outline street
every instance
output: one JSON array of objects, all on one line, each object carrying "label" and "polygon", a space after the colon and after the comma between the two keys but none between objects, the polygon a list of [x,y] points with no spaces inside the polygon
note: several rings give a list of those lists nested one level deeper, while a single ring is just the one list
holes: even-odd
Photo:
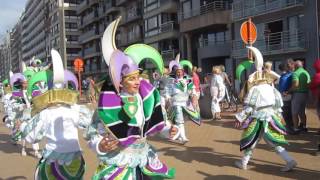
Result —
[{"label": "street", "polygon": [[[316,148],[316,143],[319,138],[316,134],[317,128],[319,124],[314,110],[307,110],[309,132],[295,136],[286,136],[290,143],[286,148],[298,163],[298,167],[291,172],[280,172],[280,168],[285,164],[276,153],[262,141],[260,143],[254,152],[252,161],[249,162],[248,170],[241,170],[234,167],[234,161],[240,159],[242,154],[239,150],[239,140],[241,132],[233,127],[233,122],[232,115],[228,114],[221,114],[225,117],[219,121],[204,121],[202,125],[198,126],[188,121],[186,126],[187,130],[187,136],[191,141],[185,145],[179,145],[157,137],[153,137],[150,141],[158,151],[161,159],[170,167],[176,167],[176,180],[197,179],[225,179],[230,180],[257,179],[292,179],[315,180],[320,178],[320,156],[314,156],[313,154]],[[21,145],[14,146],[10,142],[9,130],[1,122],[0,129],[0,179],[10,180],[33,179],[33,174],[38,161],[32,154],[31,145],[27,144],[27,150],[28,156],[24,157],[20,155]],[[80,131],[79,136],[84,153],[84,157],[86,162],[86,171],[84,179],[88,180],[94,172],[98,163],[95,154],[89,149],[82,137],[82,132]],[[41,148],[44,146],[42,142]]]}]

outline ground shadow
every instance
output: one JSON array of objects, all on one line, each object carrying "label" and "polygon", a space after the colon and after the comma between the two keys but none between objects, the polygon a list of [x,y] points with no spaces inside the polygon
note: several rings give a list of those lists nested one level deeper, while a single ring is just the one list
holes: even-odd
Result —
[{"label": "ground shadow", "polygon": [[[240,159],[241,157],[230,154],[215,152],[212,148],[206,147],[188,147],[186,145],[184,149],[179,149],[175,147],[166,147],[157,150],[162,153],[163,151],[164,155],[175,157],[177,159],[187,163],[191,163],[194,161],[220,167],[224,167],[226,166],[230,167],[234,167],[234,162]],[[254,159],[249,163],[250,167],[253,166],[250,170],[281,177],[285,177],[295,179],[303,179],[301,178],[313,179],[316,177],[320,177],[320,171],[315,171],[297,167],[293,172],[287,173],[281,173],[279,169],[284,165],[282,164],[276,163],[260,160]]]},{"label": "ground shadow", "polygon": [[212,175],[201,171],[197,171],[198,173],[203,175],[205,176],[203,180],[213,180],[211,179],[218,180],[247,180],[244,178],[235,176],[227,175]]},{"label": "ground shadow", "polygon": [[[20,154],[21,152],[22,146],[19,141],[18,144],[14,145],[11,141],[11,136],[7,134],[0,134],[0,151],[4,152],[5,153],[15,153]],[[30,145],[27,145],[26,151],[28,152],[32,151],[32,149],[27,147]]]}]

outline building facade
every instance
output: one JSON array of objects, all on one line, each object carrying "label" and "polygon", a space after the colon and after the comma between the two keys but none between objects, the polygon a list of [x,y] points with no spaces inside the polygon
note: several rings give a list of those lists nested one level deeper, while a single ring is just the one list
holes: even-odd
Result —
[{"label": "building facade", "polygon": [[11,68],[11,60],[10,43],[10,36],[9,31],[5,36],[3,40],[3,44],[0,45],[0,67],[1,65],[0,72],[0,78],[1,82],[6,79],[9,79],[9,72]]},{"label": "building facade", "polygon": [[232,34],[233,30],[231,15],[231,0],[180,0],[180,7],[179,11],[180,15],[180,30],[181,34],[180,43],[181,49],[184,57],[190,60],[195,64],[202,68],[204,73],[211,73],[211,69],[213,65],[225,65],[227,72],[231,73],[234,66],[230,55],[231,51]]},{"label": "building facade", "polygon": [[22,34],[22,28],[21,17],[10,33],[10,44],[11,62],[11,70],[15,73],[17,72],[21,72],[22,51],[21,40],[22,42],[21,32]]},{"label": "building facade", "polygon": [[79,37],[80,33],[78,29],[78,23],[80,19],[77,15],[77,7],[81,1],[77,0],[47,0],[46,7],[48,11],[45,31],[47,35],[46,40],[47,44],[46,45],[47,59],[50,59],[50,50],[53,48],[59,51],[64,61],[64,64],[67,63],[67,67],[69,70],[73,70],[73,60],[80,56],[81,47],[79,41]]},{"label": "building facade", "polygon": [[313,63],[319,56],[319,37],[318,14],[319,10],[317,5],[317,1],[297,0],[234,0],[233,5],[233,12],[232,14],[234,26],[234,35],[235,39],[233,43],[232,52],[232,56],[238,63],[242,60],[246,58],[247,54],[245,47],[240,38],[239,30],[242,22],[251,17],[257,28],[257,41],[252,45],[261,50],[265,60],[272,61],[274,65],[274,69],[277,70],[279,64],[289,58],[296,60],[301,60],[305,62],[305,66],[309,72],[313,72]]},{"label": "building facade", "polygon": [[46,49],[46,35],[44,30],[45,28],[45,23],[47,18],[46,13],[47,13],[46,6],[46,0],[28,0],[25,7],[25,11],[22,16],[22,35],[21,33],[22,38],[21,42],[22,48],[22,60],[26,62],[33,58],[33,57],[44,60],[47,56]]},{"label": "building facade", "polygon": [[120,15],[120,8],[115,3],[119,1],[111,0],[82,0],[78,8],[77,13],[80,19],[79,25],[79,29],[81,33],[79,37],[79,41],[81,46],[81,51],[80,55],[84,60],[84,76],[95,76],[104,74],[106,72],[107,68],[102,56],[101,49],[101,39],[104,31],[107,26],[111,22]]}]

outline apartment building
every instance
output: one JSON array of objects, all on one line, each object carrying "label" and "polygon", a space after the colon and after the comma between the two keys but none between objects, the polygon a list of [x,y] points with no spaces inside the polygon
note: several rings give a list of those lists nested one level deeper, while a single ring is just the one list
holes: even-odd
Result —
[{"label": "apartment building", "polygon": [[122,18],[119,24],[119,26],[118,45],[120,49],[123,49],[134,43],[142,43],[144,38],[143,33],[144,22],[143,19],[143,1],[141,0],[121,0],[116,2],[116,4],[120,9],[120,14]]},{"label": "apartment building", "polygon": [[22,16],[22,35],[21,33],[22,38],[21,42],[22,48],[22,59],[23,61],[27,61],[34,57],[44,60],[47,56],[46,49],[46,35],[44,30],[45,28],[45,23],[47,18],[46,13],[46,0],[28,0],[25,7],[25,11]]},{"label": "apartment building", "polygon": [[47,34],[46,39],[47,44],[46,45],[47,58],[51,58],[50,51],[53,48],[59,51],[63,59],[67,59],[63,63],[67,63],[67,67],[69,70],[73,70],[73,63],[74,59],[80,56],[81,47],[78,39],[80,34],[78,27],[78,22],[80,19],[77,15],[77,7],[80,1],[78,0],[47,0],[46,7],[48,11],[46,25],[44,32]]},{"label": "apartment building", "polygon": [[0,45],[0,67],[1,65],[0,72],[0,78],[1,82],[6,79],[9,79],[9,72],[11,68],[11,63],[10,58],[11,60],[10,45],[10,36],[9,31],[5,36],[3,40],[4,40],[3,44]]},{"label": "apartment building", "polygon": [[253,22],[256,24],[258,36],[257,35],[257,40],[253,45],[261,50],[265,60],[272,61],[276,71],[279,64],[288,58],[299,59],[305,61],[305,66],[311,73],[313,70],[313,63],[319,56],[319,36],[318,13],[319,11],[317,1],[297,0],[234,0],[233,5],[233,10],[232,14],[234,26],[234,35],[235,39],[233,43],[232,52],[232,56],[238,63],[247,57],[247,51],[244,45],[240,39],[239,30],[242,22],[251,17]]},{"label": "apartment building", "polygon": [[115,5],[119,1],[112,0],[82,0],[79,5],[77,12],[80,19],[78,26],[81,33],[79,37],[79,41],[82,49],[80,54],[83,59],[85,64],[84,71],[84,76],[92,76],[100,75],[106,72],[107,68],[102,56],[101,49],[101,39],[104,31],[107,26],[111,22],[120,15],[120,8]]},{"label": "apartment building", "polygon": [[21,47],[22,49],[21,43],[22,39],[21,35],[22,31],[22,24],[21,17],[10,33],[10,44],[11,62],[11,70],[16,73],[21,71],[21,66],[20,66],[22,59],[22,52]]},{"label": "apartment building", "polygon": [[174,59],[176,55],[180,52],[179,41],[179,33],[178,14],[179,0],[144,0],[143,5],[144,34],[144,43],[148,44],[152,46],[157,49],[161,54],[164,60],[165,65],[169,64],[170,60]]},{"label": "apartment building", "polygon": [[234,64],[230,55],[231,53],[232,28],[231,9],[231,5],[232,1],[228,0],[180,0],[180,7],[179,11],[180,17],[180,30],[181,34],[180,43],[180,49],[184,57],[190,60],[195,64],[202,68],[205,73],[211,72],[211,67],[214,65],[225,65],[227,73],[233,71]]}]

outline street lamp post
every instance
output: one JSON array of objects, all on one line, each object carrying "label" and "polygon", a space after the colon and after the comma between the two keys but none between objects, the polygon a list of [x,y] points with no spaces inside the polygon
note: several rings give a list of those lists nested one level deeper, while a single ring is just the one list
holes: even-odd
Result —
[{"label": "street lamp post", "polygon": [[59,3],[61,7],[59,9],[61,10],[60,15],[61,13],[61,27],[62,37],[60,41],[61,44],[62,42],[62,49],[61,49],[63,56],[63,60],[64,68],[67,69],[67,55],[66,48],[67,50],[66,45],[66,38],[65,23],[65,19],[64,4],[64,0],[59,0]]}]

